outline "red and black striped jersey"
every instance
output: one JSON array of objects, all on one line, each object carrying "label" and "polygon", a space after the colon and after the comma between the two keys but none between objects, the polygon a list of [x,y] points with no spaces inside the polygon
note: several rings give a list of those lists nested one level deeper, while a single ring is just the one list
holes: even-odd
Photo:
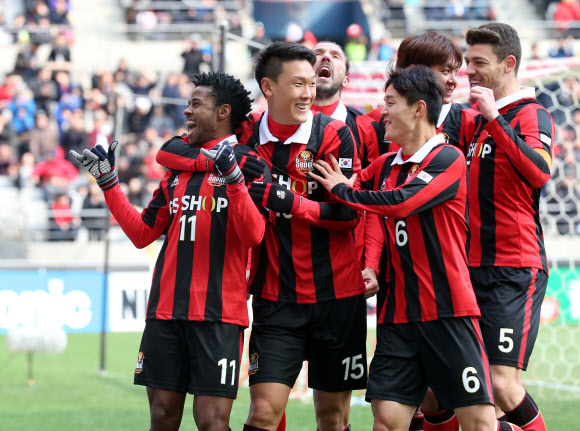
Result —
[{"label": "red and black striped jersey", "polygon": [[[249,247],[257,245],[263,239],[265,220],[252,201],[244,184],[226,185],[221,177],[210,172],[199,172],[168,170],[160,183],[147,207],[140,213],[131,206],[118,185],[105,192],[105,198],[112,213],[126,234],[137,247],[143,248],[164,234],[165,239],[156,262],[146,314],[146,319],[208,321],[229,323],[245,326],[249,324],[247,311],[245,273]],[[209,149],[221,142],[223,138],[205,144],[203,148]],[[227,141],[235,143],[235,136],[229,136]]]},{"label": "red and black striped jersey", "polygon": [[378,298],[378,323],[390,322],[399,323],[426,321],[452,317],[480,315],[468,273],[466,244],[468,236],[466,217],[467,169],[464,155],[456,148],[445,143],[442,135],[438,134],[430,140],[407,161],[403,161],[402,152],[384,154],[361,173],[361,185],[374,191],[358,191],[343,183],[335,186],[331,192],[352,208],[382,215],[390,259],[390,280],[386,289],[381,289]]},{"label": "red and black striped jersey", "polygon": [[[437,124],[437,132],[442,133],[448,143],[457,147],[465,154],[475,132],[475,119],[480,113],[473,109],[465,107],[459,104],[451,103],[443,106]],[[380,243],[372,248],[368,248],[369,240],[367,239],[367,247],[374,256],[365,251],[365,261],[373,268],[378,265],[380,282],[387,284],[389,279],[389,272],[388,268],[389,262],[387,247]],[[380,117],[381,106],[370,112],[368,116],[376,118],[381,125],[384,134],[384,123]],[[401,147],[393,142],[385,141],[384,148],[393,151],[397,151]]]},{"label": "red and black striped jersey", "polygon": [[[380,155],[379,142],[383,142],[384,130],[381,134],[380,128],[376,121],[352,107],[346,106],[340,100],[336,108],[330,117],[343,122],[350,128],[357,147],[357,152],[361,165],[361,169],[365,168]],[[365,262],[365,248],[374,246],[375,242],[371,232],[368,236],[366,228],[368,218],[363,213],[363,217],[353,232],[358,258],[362,269],[367,265]]]},{"label": "red and black striped jersey", "polygon": [[541,187],[550,179],[549,165],[535,149],[543,149],[551,155],[551,144],[554,133],[554,122],[549,112],[536,101],[534,88],[525,88],[520,91],[496,102],[500,116],[489,122],[482,116],[478,117],[476,134],[467,154],[469,173],[469,188],[468,197],[471,238],[468,264],[475,267],[494,266],[529,267],[548,269],[539,212]]},{"label": "red and black striped jersey", "polygon": [[437,126],[437,133],[443,133],[448,143],[457,147],[465,154],[467,154],[467,150],[473,139],[475,132],[475,122],[479,112],[471,108],[466,107],[460,104],[452,103],[443,105]]},{"label": "red and black striped jersey", "polygon": [[[271,211],[266,228],[265,238],[261,245],[252,249],[252,265],[250,277],[250,291],[257,297],[279,302],[300,303],[313,303],[353,296],[364,292],[364,285],[356,256],[352,232],[359,220],[360,214],[338,202],[317,182],[310,177],[314,160],[323,159],[330,154],[335,155],[346,177],[361,171],[351,132],[346,124],[320,113],[315,115],[311,112],[307,121],[285,142],[280,142],[271,134],[266,120],[262,121],[259,114],[252,114],[250,121],[243,123],[239,140],[253,147],[267,163],[272,173],[273,181],[283,185],[301,198],[300,208],[292,216]],[[267,118],[267,111],[263,118]]]}]

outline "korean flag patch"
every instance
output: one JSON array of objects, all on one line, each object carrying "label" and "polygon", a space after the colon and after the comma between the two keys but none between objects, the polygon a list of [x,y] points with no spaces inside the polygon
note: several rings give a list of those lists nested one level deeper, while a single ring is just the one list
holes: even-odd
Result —
[{"label": "korean flag patch", "polygon": [[421,171],[418,175],[417,173],[417,178],[418,178],[425,182],[425,183],[429,183],[433,178],[432,176],[424,171]]},{"label": "korean flag patch", "polygon": [[342,168],[352,168],[352,159],[350,158],[339,158],[339,167]]}]

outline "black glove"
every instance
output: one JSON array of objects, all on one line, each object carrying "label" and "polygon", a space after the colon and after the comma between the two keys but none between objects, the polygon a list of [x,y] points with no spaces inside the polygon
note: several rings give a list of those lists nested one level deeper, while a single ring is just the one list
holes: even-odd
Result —
[{"label": "black glove", "polygon": [[210,150],[201,149],[201,153],[214,162],[214,170],[225,179],[226,184],[239,184],[244,181],[244,177],[237,163],[233,149],[226,140],[222,143],[217,145]]},{"label": "black glove", "polygon": [[242,171],[243,174],[246,181],[249,182],[253,181],[262,177],[264,170],[264,162],[260,161],[257,157],[251,155],[245,154],[236,153],[236,158],[238,165]]},{"label": "black glove", "polygon": [[249,193],[254,203],[260,207],[265,207],[273,211],[288,214],[292,214],[296,212],[299,206],[301,198],[297,198],[294,193],[293,193],[280,184],[276,183],[252,182],[249,189]]},{"label": "black glove", "polygon": [[97,183],[101,188],[103,190],[107,190],[118,184],[118,179],[114,170],[115,166],[115,149],[118,145],[118,141],[112,141],[107,152],[100,144],[90,150],[89,149],[85,149],[82,156],[73,150],[70,151],[70,155],[88,169],[89,173],[95,178]]}]

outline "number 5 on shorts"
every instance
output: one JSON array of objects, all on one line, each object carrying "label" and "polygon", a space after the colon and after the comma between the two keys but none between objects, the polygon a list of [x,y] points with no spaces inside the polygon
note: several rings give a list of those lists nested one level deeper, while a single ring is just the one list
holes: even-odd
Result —
[{"label": "number 5 on shorts", "polygon": [[514,332],[512,328],[500,328],[499,342],[498,347],[500,351],[504,353],[508,353],[512,351],[514,346],[514,343],[512,339],[505,334],[513,334],[513,331]]}]

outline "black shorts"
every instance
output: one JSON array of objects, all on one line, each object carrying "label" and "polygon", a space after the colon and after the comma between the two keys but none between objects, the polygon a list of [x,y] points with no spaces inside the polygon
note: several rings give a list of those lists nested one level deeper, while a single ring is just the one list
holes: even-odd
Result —
[{"label": "black shorts", "polygon": [[429,386],[433,390],[442,409],[448,409],[488,403],[493,404],[490,371],[477,319],[473,317],[457,317],[425,322],[418,322],[402,324],[384,323],[377,326],[377,347],[370,366],[368,387],[366,393],[366,399],[369,403],[372,399],[388,400],[410,405],[417,406],[421,404]]},{"label": "black shorts", "polygon": [[308,361],[308,387],[328,392],[340,392],[366,388],[367,379],[366,332],[366,303],[363,293],[352,297],[312,304],[280,303],[257,298],[253,300],[253,320],[249,346],[249,384],[272,382],[281,383],[293,388],[304,361]]},{"label": "black shorts", "polygon": [[470,277],[482,315],[480,321],[484,341],[491,365],[504,365],[526,370],[538,334],[541,311],[541,306],[546,292],[548,277],[545,271],[535,268],[491,267],[472,267],[470,271]]},{"label": "black shorts", "polygon": [[224,323],[172,320],[162,320],[148,319],[146,323],[141,342],[134,380],[134,384],[180,392],[187,392],[191,394],[236,398],[238,386],[241,357],[243,346],[243,326]]}]

